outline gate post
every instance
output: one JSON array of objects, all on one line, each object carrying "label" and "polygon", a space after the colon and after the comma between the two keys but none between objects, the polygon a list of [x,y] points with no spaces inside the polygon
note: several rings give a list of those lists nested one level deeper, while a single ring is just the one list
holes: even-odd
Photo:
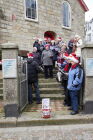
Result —
[{"label": "gate post", "polygon": [[84,66],[85,73],[85,77],[84,81],[85,79],[84,92],[84,101],[83,99],[84,103],[84,112],[87,114],[92,114],[93,112],[93,44],[85,44],[85,45],[82,49],[82,58]]},{"label": "gate post", "polygon": [[19,101],[18,96],[19,98],[18,91],[18,61],[17,63],[18,59],[18,46],[16,44],[12,43],[6,43],[1,45],[2,49],[2,56],[3,68],[2,66],[3,74],[3,90],[4,100],[4,104],[5,116],[8,117],[18,117],[19,113],[18,109],[19,107]]}]

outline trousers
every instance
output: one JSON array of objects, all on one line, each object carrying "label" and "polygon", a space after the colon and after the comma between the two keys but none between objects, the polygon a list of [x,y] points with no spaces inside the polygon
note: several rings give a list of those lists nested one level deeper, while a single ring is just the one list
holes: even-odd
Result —
[{"label": "trousers", "polygon": [[78,97],[79,91],[75,91],[69,90],[69,94],[71,99],[71,104],[73,111],[76,111],[74,112],[78,111],[79,103],[78,104],[78,99],[79,95]]},{"label": "trousers", "polygon": [[40,93],[38,83],[38,81],[34,82],[30,83],[32,82],[28,83],[28,101],[31,102],[33,101],[33,97],[32,94],[34,90],[35,93],[37,103],[38,101],[39,103],[41,99],[40,98]]}]

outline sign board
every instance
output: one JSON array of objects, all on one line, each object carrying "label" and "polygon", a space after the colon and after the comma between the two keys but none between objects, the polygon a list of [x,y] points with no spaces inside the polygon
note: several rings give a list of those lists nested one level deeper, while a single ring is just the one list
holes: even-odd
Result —
[{"label": "sign board", "polygon": [[17,76],[17,64],[16,59],[4,59],[2,60],[3,64],[2,62],[3,74],[3,78],[16,78]]},{"label": "sign board", "polygon": [[42,99],[42,109],[50,109],[50,99],[49,98],[46,98]]},{"label": "sign board", "polygon": [[86,61],[86,76],[93,76],[93,58],[87,58]]},{"label": "sign board", "polygon": [[50,99],[48,98],[44,98],[46,99],[42,99],[42,117],[45,118],[50,118],[51,114],[50,115],[51,110],[50,109]]}]

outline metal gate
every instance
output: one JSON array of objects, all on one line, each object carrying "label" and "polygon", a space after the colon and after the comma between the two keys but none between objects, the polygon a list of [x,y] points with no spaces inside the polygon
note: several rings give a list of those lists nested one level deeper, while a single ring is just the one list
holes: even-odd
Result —
[{"label": "metal gate", "polygon": [[28,103],[28,84],[27,69],[27,64],[26,60],[24,60],[20,57],[19,56],[18,64],[19,70],[18,75],[19,73],[19,107],[20,111],[22,111]]}]

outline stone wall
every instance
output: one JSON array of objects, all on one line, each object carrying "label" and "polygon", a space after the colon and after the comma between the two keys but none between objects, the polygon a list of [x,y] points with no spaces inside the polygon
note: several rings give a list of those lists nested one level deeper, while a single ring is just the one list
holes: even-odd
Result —
[{"label": "stone wall", "polygon": [[77,0],[66,0],[70,3],[72,11],[71,10],[72,16],[72,20],[71,29],[66,29],[62,28],[62,22],[61,24],[62,16],[62,10],[61,12],[62,5],[61,5],[63,0],[42,0],[38,0],[38,22],[36,22],[25,20],[24,7],[24,0],[0,0],[0,8],[2,8],[2,10],[6,18],[4,19],[0,18],[0,43],[9,42],[7,41],[17,43],[20,47],[20,49],[29,50],[33,49],[32,48],[33,40],[34,42],[33,37],[37,37],[36,36],[43,38],[44,34],[44,32],[49,31],[54,31],[58,36],[62,36],[66,42],[67,41],[71,38],[71,37],[77,33],[78,34],[82,36],[82,40],[84,37],[84,15],[85,15],[84,11]]},{"label": "stone wall", "polygon": [[[90,74],[92,70],[91,68],[93,65],[92,66],[93,60],[93,44],[86,44],[82,49],[82,58],[84,66],[84,70],[85,74],[84,83],[85,83],[84,86],[84,101],[83,99],[84,103],[84,109],[85,113],[91,114],[92,113],[93,115],[93,71],[91,75]],[[88,63],[87,65],[86,61],[87,59],[91,59],[92,60],[91,65],[91,67],[88,66],[91,64]],[[88,69],[87,71],[87,67],[89,67]]]}]

